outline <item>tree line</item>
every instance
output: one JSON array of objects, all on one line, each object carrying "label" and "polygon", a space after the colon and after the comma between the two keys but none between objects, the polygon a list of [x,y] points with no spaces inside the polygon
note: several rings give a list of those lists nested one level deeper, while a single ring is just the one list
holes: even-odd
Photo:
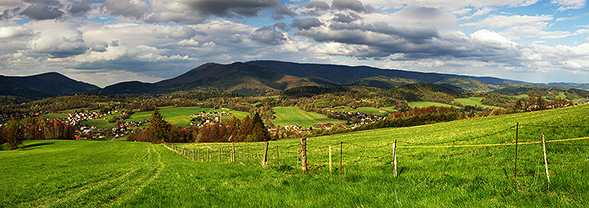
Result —
[{"label": "tree line", "polygon": [[165,121],[157,109],[153,111],[148,128],[137,130],[127,138],[127,141],[137,141],[157,143],[170,142],[197,142],[201,143],[206,142],[250,142],[267,141],[272,139],[259,113],[256,112],[253,117],[247,116],[242,119],[237,118],[233,116],[224,122],[205,125],[201,127],[194,126],[190,128],[183,128],[172,125]]},{"label": "tree line", "polygon": [[57,118],[48,119],[40,117],[29,117],[19,121],[13,119],[8,121],[7,123],[0,127],[0,144],[6,143],[6,146],[10,149],[15,149],[25,140],[44,140],[67,139],[75,139],[74,134],[75,130],[74,127]]}]

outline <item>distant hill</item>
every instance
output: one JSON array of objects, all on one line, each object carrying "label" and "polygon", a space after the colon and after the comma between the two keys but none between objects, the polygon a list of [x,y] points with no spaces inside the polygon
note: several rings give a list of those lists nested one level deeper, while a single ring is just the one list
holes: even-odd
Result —
[{"label": "distant hill", "polygon": [[380,76],[395,78],[401,78],[413,80],[422,83],[435,83],[443,80],[449,77],[473,79],[489,84],[496,85],[508,83],[521,83],[523,82],[490,77],[478,77],[447,74],[418,72],[392,69],[382,69],[366,66],[348,66],[340,65],[318,64],[298,63],[275,61],[252,61],[246,63],[258,66],[268,69],[299,77],[307,77],[320,78],[332,82],[340,84],[353,84],[361,79]]},{"label": "distant hill", "polygon": [[131,81],[129,82],[123,82],[107,86],[105,88],[96,90],[89,92],[92,94],[118,95],[123,95],[132,96],[150,93],[152,90],[157,89],[156,85],[151,83],[147,83],[136,81]]},{"label": "distant hill", "polygon": [[74,80],[56,72],[47,73],[29,76],[6,76],[0,75],[0,95],[9,95],[23,97],[29,99],[39,99],[47,97],[62,95],[69,95],[77,93],[85,93],[94,90],[101,89],[97,86],[79,81]]},{"label": "distant hill", "polygon": [[434,83],[460,92],[468,93],[485,92],[489,92],[500,88],[500,85],[495,85],[489,84],[479,80],[468,78],[449,77],[442,80]]},{"label": "distant hill", "polygon": [[226,65],[223,64],[209,63],[202,65],[176,77],[158,82],[153,84],[138,82],[124,82],[108,86],[101,90],[95,91],[101,94],[132,95],[139,95],[149,93],[154,94],[158,94],[178,92],[203,92],[210,91],[237,92],[241,94],[248,95],[262,93],[268,91],[278,91],[301,86],[334,86],[334,84],[321,80],[317,80],[310,78],[301,78],[288,75],[256,66],[238,62]]},{"label": "distant hill", "polygon": [[398,77],[388,77],[380,75],[379,76],[373,77],[363,78],[356,81],[350,84],[351,85],[367,86],[380,88],[383,89],[390,89],[399,86],[409,84],[413,84],[418,83],[418,81],[413,79],[404,78]]}]

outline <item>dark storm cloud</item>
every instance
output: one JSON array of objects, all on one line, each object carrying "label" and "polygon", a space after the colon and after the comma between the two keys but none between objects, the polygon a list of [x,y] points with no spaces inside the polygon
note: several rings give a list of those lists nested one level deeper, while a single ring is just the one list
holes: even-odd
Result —
[{"label": "dark storm cloud", "polygon": [[334,15],[336,16],[333,19],[333,21],[344,23],[349,23],[362,18],[358,15],[353,13],[349,14],[343,14],[339,13]]},{"label": "dark storm cloud", "polygon": [[310,2],[304,7],[311,9],[316,9],[321,11],[325,11],[331,9],[331,7],[325,2]]},{"label": "dark storm cloud", "polygon": [[287,29],[287,24],[282,22],[278,22],[280,23],[276,23],[274,26],[281,29],[281,30],[286,31]]},{"label": "dark storm cloud", "polygon": [[2,14],[0,14],[0,20],[4,20],[9,19],[17,15],[20,10],[20,7],[18,7],[13,9],[8,9],[4,10]]},{"label": "dark storm cloud", "polygon": [[349,9],[358,12],[371,13],[375,11],[375,10],[372,6],[368,5],[364,6],[359,0],[334,0],[332,3],[332,8],[335,9],[340,10],[344,10]]},{"label": "dark storm cloud", "polygon": [[249,38],[260,43],[271,45],[277,45],[282,43],[286,41],[287,39],[284,34],[276,30],[274,26],[265,26],[256,30]]},{"label": "dark storm cloud", "polygon": [[295,13],[286,7],[282,5],[274,11],[278,15],[287,15],[292,17],[296,16],[296,13]]},{"label": "dark storm cloud", "polygon": [[304,7],[307,9],[309,9],[301,14],[303,14],[313,16],[320,16],[322,11],[323,12],[331,9],[331,5],[330,7],[326,2],[310,2]]},{"label": "dark storm cloud", "polygon": [[237,17],[244,16],[249,17],[258,16],[259,12],[267,8],[271,8],[281,5],[277,0],[242,0],[238,1],[232,0],[198,0],[194,1],[189,1],[185,3],[192,9],[204,15],[214,15],[224,17]]},{"label": "dark storm cloud", "polygon": [[299,29],[300,30],[306,30],[310,29],[314,27],[318,27],[323,25],[321,21],[319,19],[315,18],[307,18],[305,19],[297,19],[293,20],[292,27],[295,27]]},{"label": "dark storm cloud", "polygon": [[39,0],[26,0],[24,2],[33,3],[20,13],[20,15],[23,15],[30,19],[38,20],[55,19],[61,18],[65,13],[59,9],[64,6],[58,1],[54,0],[45,0],[47,1]]},{"label": "dark storm cloud", "polygon": [[77,2],[74,2],[68,6],[68,13],[69,13],[75,16],[79,16],[82,15],[91,10],[91,8],[89,4],[85,2],[79,1],[75,1]]},{"label": "dark storm cloud", "polygon": [[102,11],[107,11],[111,14],[120,16],[131,17],[139,20],[147,13],[149,9],[149,5],[142,1],[134,2],[130,0],[106,0],[103,4],[101,8]]}]

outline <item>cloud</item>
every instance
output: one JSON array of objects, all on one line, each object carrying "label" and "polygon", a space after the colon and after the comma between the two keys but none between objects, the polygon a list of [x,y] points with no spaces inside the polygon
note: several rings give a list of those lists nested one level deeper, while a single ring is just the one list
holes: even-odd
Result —
[{"label": "cloud", "polygon": [[28,46],[32,55],[37,56],[53,58],[63,58],[77,55],[85,53],[88,49],[83,38],[82,32],[76,29],[77,25],[72,23],[65,23],[46,20],[47,21],[40,21],[32,23],[32,27],[36,28],[39,32],[36,38],[32,40],[28,43]]},{"label": "cloud", "polygon": [[513,26],[518,25],[541,25],[545,22],[553,19],[553,15],[535,15],[537,16],[519,15],[508,16],[500,15],[492,15],[478,22],[468,23],[462,24],[462,26],[473,27],[481,27],[500,28]]},{"label": "cloud", "polygon": [[118,16],[131,17],[140,20],[149,11],[150,7],[148,3],[141,0],[105,0],[102,6],[102,9],[108,11],[112,15]]},{"label": "cloud", "polygon": [[332,4],[332,8],[334,9],[341,10],[350,10],[358,12],[370,13],[375,11],[375,10],[372,6],[368,5],[364,5],[358,0],[333,0]]},{"label": "cloud", "polygon": [[[169,36],[173,38],[184,39],[188,39],[194,37],[197,33],[198,32],[194,29],[189,27],[180,27],[175,31],[171,32]],[[201,31],[200,32],[201,36],[204,33],[205,36],[207,34]]]},{"label": "cloud", "polygon": [[264,9],[275,7],[281,5],[277,0],[241,0],[237,1],[231,0],[187,0],[182,3],[190,7],[190,9],[196,11],[201,14],[208,15],[214,15],[222,17],[234,17],[245,16],[250,17],[257,16]]},{"label": "cloud", "polygon": [[21,26],[11,26],[9,27],[0,27],[0,39],[5,38],[13,38],[27,36],[32,36],[33,34],[33,30],[29,28]]},{"label": "cloud", "polygon": [[22,11],[19,15],[23,15],[31,19],[37,20],[56,19],[61,18],[65,13],[59,9],[63,7],[63,6],[59,1],[55,0],[28,0],[24,2],[33,3]]},{"label": "cloud", "polygon": [[90,50],[92,51],[99,52],[103,52],[107,51],[108,45],[109,44],[103,41],[94,41],[91,43],[91,47]]},{"label": "cloud", "polygon": [[274,26],[265,26],[255,30],[255,32],[249,38],[260,43],[271,45],[276,45],[281,44],[287,40],[286,36],[282,33],[276,30]]},{"label": "cloud", "polygon": [[74,16],[81,16],[92,9],[88,3],[87,2],[79,1],[74,1],[76,2],[72,2],[68,7],[68,13],[72,14]]},{"label": "cloud", "polygon": [[291,26],[294,27],[298,28],[300,30],[306,30],[310,29],[314,27],[318,27],[323,25],[321,21],[319,19],[315,18],[308,18],[304,19],[297,19],[293,20],[293,22]]},{"label": "cloud", "polygon": [[551,0],[550,4],[551,3],[556,5],[560,5],[561,6],[557,9],[560,11],[563,11],[571,9],[580,9],[584,7],[585,7],[585,1],[587,0]]},{"label": "cloud", "polygon": [[19,7],[15,7],[17,8],[9,9],[5,9],[0,16],[0,21],[2,20],[6,20],[10,19],[19,14],[19,11],[22,9]]},{"label": "cloud", "polygon": [[349,23],[361,18],[359,15],[352,13],[349,14],[337,13],[333,19],[333,21],[344,23]]},{"label": "cloud", "polygon": [[272,17],[272,18],[276,20],[283,19],[284,19],[284,16],[282,15],[286,15],[292,17],[296,16],[296,13],[292,11],[286,7],[282,5],[280,7],[275,10],[276,15]]},{"label": "cloud", "polygon": [[495,32],[494,32],[487,30],[480,30],[475,32],[471,35],[471,36],[473,40],[474,41],[488,48],[497,49],[506,49],[510,47],[512,47],[513,43],[506,38]]}]

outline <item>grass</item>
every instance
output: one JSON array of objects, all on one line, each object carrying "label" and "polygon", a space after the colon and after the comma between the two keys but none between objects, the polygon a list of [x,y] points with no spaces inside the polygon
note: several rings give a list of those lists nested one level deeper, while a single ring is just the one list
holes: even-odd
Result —
[{"label": "grass", "polygon": [[[211,108],[187,107],[177,107],[167,106],[165,107],[160,107],[159,110],[164,119],[171,124],[174,125],[186,128],[189,128],[190,126],[191,115],[200,113],[202,111],[206,111]],[[138,121],[151,118],[153,111],[146,111],[144,112],[139,112],[132,114],[130,118],[124,121]]]},{"label": "grass", "polygon": [[43,114],[42,117],[50,119],[53,118],[67,118],[67,115],[66,114],[58,113],[50,113],[48,114]]},{"label": "grass", "polygon": [[307,112],[302,110],[298,107],[274,107],[273,109],[275,113],[276,118],[272,121],[274,125],[283,126],[291,125],[295,124],[307,128],[311,127],[312,125],[325,123],[343,123],[345,122],[329,118],[324,115],[313,112]]},{"label": "grass", "polygon": [[412,108],[420,108],[432,106],[436,106],[453,107],[457,107],[452,105],[442,103],[430,102],[408,102],[409,106]]},{"label": "grass", "polygon": [[481,103],[483,97],[470,97],[468,98],[456,98],[455,101],[456,101],[463,104],[463,105],[478,106],[486,108],[490,108],[495,109],[493,108],[498,108],[500,107],[485,105]]},{"label": "grass", "polygon": [[[310,138],[307,142],[309,170],[307,174],[301,173],[296,153],[301,139],[289,139],[269,142],[268,168],[260,168],[260,162],[264,143],[236,143],[236,164],[228,163],[232,144],[206,143],[174,144],[189,149],[188,159],[160,145],[131,142],[87,141],[25,141],[25,148],[14,151],[0,151],[2,179],[0,183],[0,207],[23,207],[40,206],[63,207],[324,207],[452,207],[457,206],[473,207],[588,207],[589,171],[587,167],[589,152],[589,141],[583,140],[555,142],[559,140],[589,136],[589,128],[573,126],[589,126],[589,105],[552,110],[464,120],[405,128],[389,128]],[[551,184],[548,190],[544,169],[541,144],[526,143],[538,141],[543,132],[549,142],[547,153],[550,160]],[[392,173],[391,142],[398,141],[399,176],[395,179]],[[515,125],[518,121],[518,151],[517,184],[513,178],[515,145],[505,144],[515,141]],[[212,162],[190,161],[192,149],[203,159],[208,149]],[[333,173],[329,172],[328,159],[329,145],[333,150]],[[339,175],[339,159],[343,160],[343,176]],[[431,143],[448,142],[441,144],[414,144],[422,142]],[[502,146],[490,147],[483,145],[502,144]],[[222,162],[218,162],[220,147]]]}]

